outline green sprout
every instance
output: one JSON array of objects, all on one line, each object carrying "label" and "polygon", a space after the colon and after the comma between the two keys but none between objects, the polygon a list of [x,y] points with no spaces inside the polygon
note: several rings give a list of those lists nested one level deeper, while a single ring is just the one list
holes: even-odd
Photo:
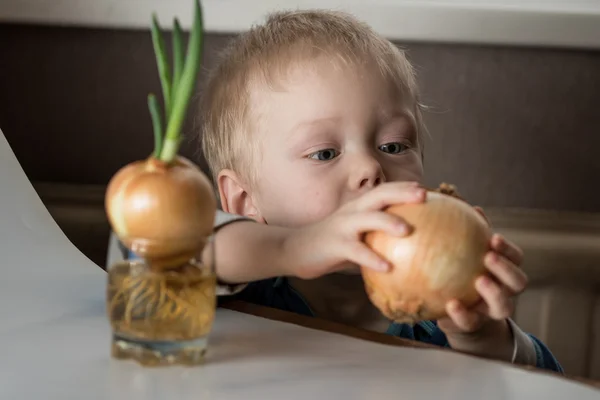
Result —
[{"label": "green sprout", "polygon": [[173,40],[173,74],[171,79],[171,70],[167,58],[164,39],[156,15],[152,16],[152,38],[162,90],[164,105],[164,125],[160,111],[160,107],[155,95],[151,93],[148,97],[148,105],[153,125],[155,146],[153,156],[167,163],[171,163],[176,157],[181,141],[181,131],[186,115],[188,106],[195,87],[199,70],[203,48],[203,18],[200,0],[194,0],[195,6],[193,23],[186,54],[183,53],[183,44],[182,31],[178,19],[174,19],[172,36]]}]

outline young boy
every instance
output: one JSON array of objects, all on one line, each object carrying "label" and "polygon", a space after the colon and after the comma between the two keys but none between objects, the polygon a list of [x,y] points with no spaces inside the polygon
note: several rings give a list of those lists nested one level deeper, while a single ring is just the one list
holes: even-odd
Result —
[{"label": "young boy", "polygon": [[208,82],[201,107],[203,151],[212,171],[224,213],[218,214],[215,239],[215,254],[205,251],[205,260],[216,256],[219,279],[234,289],[220,301],[233,298],[443,346],[460,351],[559,371],[563,370],[546,346],[534,336],[524,333],[510,318],[513,308],[511,298],[524,290],[527,278],[518,266],[522,260],[521,250],[496,234],[484,263],[496,279],[480,278],[475,284],[484,301],[470,310],[454,300],[447,305],[448,317],[438,321],[426,321],[413,326],[389,322],[368,300],[357,265],[385,271],[390,266],[361,242],[362,233],[380,229],[399,236],[410,234],[410,228],[401,220],[381,211],[385,206],[396,203],[424,201],[424,192],[418,183],[423,179],[423,119],[414,72],[402,51],[347,14],[322,11],[300,11],[273,14],[266,23],[240,35],[227,49]]}]

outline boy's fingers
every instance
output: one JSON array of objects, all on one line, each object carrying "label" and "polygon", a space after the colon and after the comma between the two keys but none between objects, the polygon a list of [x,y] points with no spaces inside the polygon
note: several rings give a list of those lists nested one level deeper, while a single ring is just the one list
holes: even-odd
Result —
[{"label": "boy's fingers", "polygon": [[488,310],[488,316],[493,319],[499,320],[511,317],[514,311],[514,305],[511,298],[503,289],[500,285],[487,276],[481,276],[476,280],[475,285],[477,290],[487,304]]},{"label": "boy's fingers", "polygon": [[347,233],[353,236],[357,233],[361,234],[372,231],[382,231],[395,236],[403,236],[408,235],[411,231],[411,226],[400,217],[392,214],[379,211],[373,211],[369,212],[356,214],[347,217],[343,217],[342,224],[346,225],[343,228]]},{"label": "boy's fingers", "polygon": [[391,264],[386,260],[379,256],[365,245],[359,242],[357,242],[344,249],[343,254],[348,260],[360,266],[382,272],[389,270]]},{"label": "boy's fingers", "polygon": [[453,322],[461,331],[468,333],[476,331],[481,325],[482,320],[482,316],[476,312],[467,309],[457,300],[453,300],[448,302],[446,306],[446,311]]},{"label": "boy's fingers", "polygon": [[516,265],[521,265],[523,261],[523,253],[521,249],[517,246],[499,234],[494,234],[491,241],[492,249],[501,254],[511,261]]},{"label": "boy's fingers", "polygon": [[372,210],[374,211],[381,210],[391,205],[405,203],[416,203],[423,202],[426,197],[426,190],[420,187],[418,183],[414,182],[396,182],[384,184],[372,190],[359,198],[351,205],[352,211],[356,212]]},{"label": "boy's fingers", "polygon": [[511,291],[513,295],[523,292],[528,282],[528,278],[524,271],[514,265],[511,261],[495,252],[489,252],[485,258],[485,264],[487,268],[497,280]]},{"label": "boy's fingers", "polygon": [[481,301],[474,307],[473,311],[483,315],[489,315],[489,308],[486,302],[485,301]]}]

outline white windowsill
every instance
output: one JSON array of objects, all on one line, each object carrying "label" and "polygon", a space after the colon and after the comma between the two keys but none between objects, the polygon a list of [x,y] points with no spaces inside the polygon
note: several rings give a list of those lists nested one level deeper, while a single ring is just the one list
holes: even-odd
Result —
[{"label": "white windowsill", "polygon": [[[481,0],[477,1],[441,0],[337,0],[203,0],[206,31],[232,33],[246,30],[253,24],[262,20],[266,14],[276,9],[317,8],[343,9],[351,12],[391,39],[404,41],[543,46],[600,49],[600,0]],[[19,22],[58,25],[133,29],[148,28],[151,13],[156,11],[163,26],[169,27],[173,16],[177,15],[185,28],[190,26],[192,5],[191,0],[0,0],[0,22]]]}]

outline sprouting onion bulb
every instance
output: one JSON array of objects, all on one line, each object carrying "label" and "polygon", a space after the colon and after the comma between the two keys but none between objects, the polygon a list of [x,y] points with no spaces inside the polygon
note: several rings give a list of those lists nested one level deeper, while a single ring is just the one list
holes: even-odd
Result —
[{"label": "sprouting onion bulb", "polygon": [[163,37],[155,14],[152,19],[152,36],[163,95],[164,109],[162,113],[156,96],[151,93],[148,97],[148,104],[154,132],[154,152],[146,159],[133,162],[120,169],[109,182],[105,198],[105,206],[108,218],[114,232],[124,245],[159,269],[175,268],[198,255],[211,234],[216,210],[216,199],[210,182],[205,174],[193,163],[177,154],[182,138],[181,132],[190,100],[196,84],[203,47],[203,29],[202,12],[199,0],[195,0],[194,20],[188,44],[187,54],[183,55],[183,41],[179,21],[174,19],[173,38],[173,71],[168,64]]},{"label": "sprouting onion bulb", "polygon": [[419,204],[404,204],[389,207],[386,211],[401,217],[412,226],[412,233],[406,237],[394,237],[382,232],[371,232],[365,235],[365,243],[379,255],[391,262],[392,268],[384,273],[365,268],[361,268],[366,290],[371,301],[387,318],[400,323],[416,323],[423,320],[435,320],[446,316],[446,303],[452,299],[457,299],[469,308],[481,299],[474,285],[476,278],[486,273],[484,258],[488,250],[491,237],[491,230],[486,220],[471,206],[466,202],[450,195],[428,190],[426,202]]},{"label": "sprouting onion bulb", "polygon": [[188,160],[178,156],[175,161],[169,165],[153,158],[131,163],[123,168],[111,179],[106,196],[106,208],[113,230],[127,248],[161,267],[175,267],[195,257],[211,234],[215,216],[216,202],[210,182],[203,172]]}]

